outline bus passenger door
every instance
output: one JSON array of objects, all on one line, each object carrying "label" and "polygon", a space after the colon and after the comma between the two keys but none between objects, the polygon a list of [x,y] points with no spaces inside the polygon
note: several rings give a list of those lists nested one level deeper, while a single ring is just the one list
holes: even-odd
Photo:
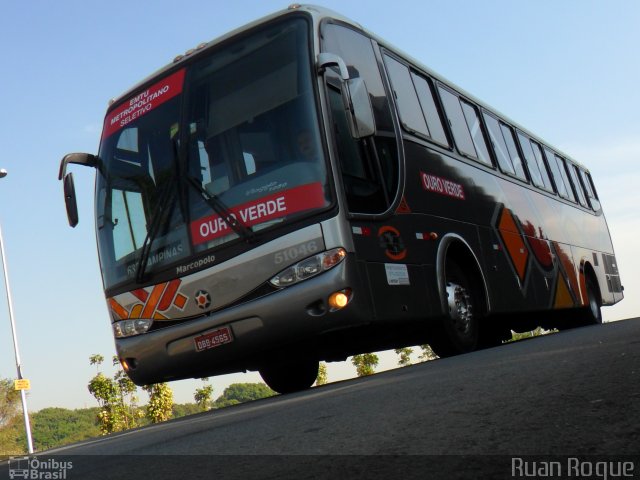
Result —
[{"label": "bus passenger door", "polygon": [[351,78],[362,78],[366,85],[374,112],[375,122],[375,135],[361,139],[354,139],[351,133],[342,98],[343,81],[338,72],[331,69],[325,70],[325,83],[340,173],[344,194],[344,203],[352,231],[356,254],[363,280],[369,284],[369,290],[377,321],[394,321],[411,316],[417,318],[429,308],[428,295],[425,291],[426,277],[424,267],[413,254],[418,250],[405,248],[415,235],[412,216],[396,214],[402,195],[404,171],[398,139],[399,132],[381,73],[380,58],[371,39],[357,31],[337,23],[326,22],[322,27],[323,51],[336,55],[343,60]]}]

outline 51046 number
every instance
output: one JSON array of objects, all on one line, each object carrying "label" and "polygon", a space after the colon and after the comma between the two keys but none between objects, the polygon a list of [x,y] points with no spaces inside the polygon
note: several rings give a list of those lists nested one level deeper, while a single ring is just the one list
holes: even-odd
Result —
[{"label": "51046 number", "polygon": [[319,250],[318,242],[314,240],[303,244],[297,245],[275,253],[274,256],[274,263],[277,265],[285,263],[290,263],[299,259],[305,258],[318,252]]}]

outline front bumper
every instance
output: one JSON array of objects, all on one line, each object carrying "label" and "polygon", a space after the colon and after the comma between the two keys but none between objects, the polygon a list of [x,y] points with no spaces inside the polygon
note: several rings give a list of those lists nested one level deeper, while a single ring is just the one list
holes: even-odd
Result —
[{"label": "front bumper", "polygon": [[[350,254],[340,265],[318,276],[260,298],[195,319],[133,337],[116,339],[116,347],[119,358],[125,359],[130,367],[127,373],[136,384],[142,385],[186,378],[196,378],[255,369],[260,359],[271,351],[307,342],[327,332],[358,326],[371,321],[370,303],[366,297],[368,289],[362,287],[355,259]],[[223,326],[230,327],[234,340],[203,351],[196,351],[195,338]],[[331,311],[327,303],[328,298],[333,292],[347,288],[353,291],[351,302],[341,310]]]}]

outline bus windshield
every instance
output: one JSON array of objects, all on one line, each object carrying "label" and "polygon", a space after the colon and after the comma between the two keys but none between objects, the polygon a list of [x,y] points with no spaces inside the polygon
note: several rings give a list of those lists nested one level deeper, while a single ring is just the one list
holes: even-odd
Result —
[{"label": "bus windshield", "polygon": [[312,64],[307,23],[300,18],[273,25],[234,42],[223,44],[221,49],[159,79],[111,108],[106,116],[99,156],[96,211],[99,251],[106,288],[135,281],[140,282],[178,262],[186,263],[193,254],[199,256],[235,241],[248,241],[263,230],[276,227],[328,206],[327,172],[321,142],[312,81]]}]

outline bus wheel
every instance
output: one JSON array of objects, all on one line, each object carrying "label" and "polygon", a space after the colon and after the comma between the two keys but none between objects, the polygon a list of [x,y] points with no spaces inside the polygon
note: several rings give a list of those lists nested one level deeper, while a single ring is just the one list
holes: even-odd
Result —
[{"label": "bus wheel", "polygon": [[594,280],[592,274],[587,274],[585,281],[588,305],[580,309],[579,318],[579,322],[580,326],[602,324],[602,317],[600,303],[599,291],[597,285]]},{"label": "bus wheel", "polygon": [[446,289],[448,313],[441,321],[430,344],[435,353],[442,358],[468,352],[475,350],[478,342],[479,328],[479,319],[482,310],[479,298],[479,292],[472,280],[453,260],[446,263]]},{"label": "bus wheel", "polygon": [[286,360],[282,359],[273,359],[266,362],[260,367],[259,372],[266,384],[273,390],[282,394],[291,393],[307,389],[313,385],[317,378],[319,367],[319,361],[309,358],[294,358],[297,356],[293,355]]}]

